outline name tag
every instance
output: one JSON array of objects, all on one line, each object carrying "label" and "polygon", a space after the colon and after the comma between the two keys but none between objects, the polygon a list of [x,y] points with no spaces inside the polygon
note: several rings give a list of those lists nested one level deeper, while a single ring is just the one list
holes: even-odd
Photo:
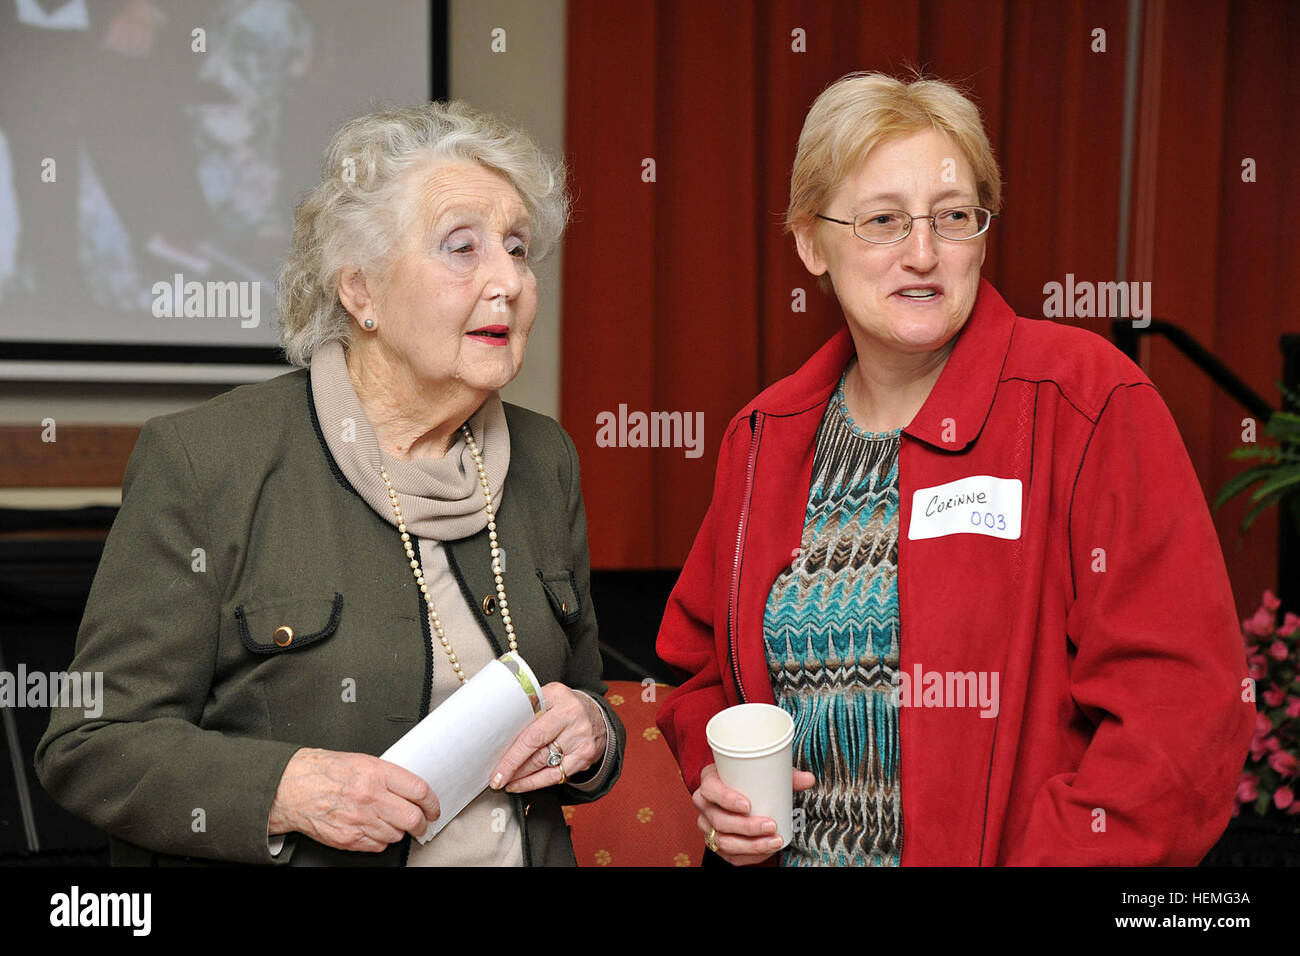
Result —
[{"label": "name tag", "polygon": [[914,492],[908,536],[909,541],[965,533],[980,534],[1006,539],[1019,539],[1021,532],[1022,483],[1019,479],[1009,479],[983,475],[975,475]]}]

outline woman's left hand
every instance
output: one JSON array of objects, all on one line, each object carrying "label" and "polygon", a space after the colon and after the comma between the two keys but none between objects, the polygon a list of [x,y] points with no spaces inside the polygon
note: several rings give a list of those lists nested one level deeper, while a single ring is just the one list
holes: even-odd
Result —
[{"label": "woman's left hand", "polygon": [[[603,757],[606,747],[606,723],[600,707],[588,694],[574,691],[562,683],[553,682],[541,688],[547,708],[518,735],[494,771],[490,787],[516,793],[554,786],[587,769]],[[552,742],[563,753],[563,760],[555,768],[547,765]]]}]

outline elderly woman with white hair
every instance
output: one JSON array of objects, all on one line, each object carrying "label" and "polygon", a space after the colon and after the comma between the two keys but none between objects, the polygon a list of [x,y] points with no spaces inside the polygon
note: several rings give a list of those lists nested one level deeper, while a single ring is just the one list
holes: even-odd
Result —
[{"label": "elderly woman with white hair", "polygon": [[[532,266],[558,242],[568,215],[564,170],[520,131],[458,101],[378,112],[348,122],[328,144],[320,182],[299,205],[290,255],[279,280],[280,321],[286,355],[305,368],[146,423],[127,470],[122,504],[92,588],[71,668],[106,676],[102,716],[57,708],[36,755],[39,779],[60,804],[109,833],[114,863],[205,861],[302,865],[575,865],[561,804],[591,801],[607,793],[619,775],[625,731],[604,699],[577,459],[573,444],[554,420],[502,402],[497,392],[520,371],[539,296]],[[541,682],[546,708],[517,736],[483,792],[426,844],[411,841],[441,816],[437,785],[377,756],[487,664],[508,651],[518,651]]]},{"label": "elderly woman with white hair", "polygon": [[[761,393],[730,422],[720,452],[713,501],[666,609],[657,644],[661,657],[690,677],[663,704],[657,719],[682,768],[713,863],[798,865],[1195,864],[1226,827],[1255,718],[1233,596],[1203,493],[1169,412],[1148,377],[1108,342],[1089,331],[1018,317],[980,272],[1002,191],[999,170],[975,104],[942,80],[854,73],[833,83],[813,103],[798,141],[786,221],[803,264],[838,299],[846,325],[797,372]],[[774,820],[753,813],[747,796],[721,781],[704,730],[714,713],[747,701],[782,708],[794,726],[794,839],[784,846]]]}]

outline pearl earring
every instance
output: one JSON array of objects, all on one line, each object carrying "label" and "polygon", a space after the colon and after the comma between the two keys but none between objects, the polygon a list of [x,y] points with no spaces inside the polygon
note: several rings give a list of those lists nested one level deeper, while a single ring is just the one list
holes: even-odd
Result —
[{"label": "pearl earring", "polygon": [[376,322],[372,319],[365,319],[364,324],[365,328],[372,331],[375,327]]}]

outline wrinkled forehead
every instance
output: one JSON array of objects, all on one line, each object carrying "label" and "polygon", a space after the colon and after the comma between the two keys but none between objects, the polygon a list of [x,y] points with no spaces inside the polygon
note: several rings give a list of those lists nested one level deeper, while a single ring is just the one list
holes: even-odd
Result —
[{"label": "wrinkled forehead", "polygon": [[516,229],[527,226],[529,219],[527,207],[509,179],[499,171],[475,162],[440,160],[412,169],[406,186],[404,205],[418,211],[417,218],[425,228],[432,228],[444,220],[458,217],[495,223],[504,228]]}]

